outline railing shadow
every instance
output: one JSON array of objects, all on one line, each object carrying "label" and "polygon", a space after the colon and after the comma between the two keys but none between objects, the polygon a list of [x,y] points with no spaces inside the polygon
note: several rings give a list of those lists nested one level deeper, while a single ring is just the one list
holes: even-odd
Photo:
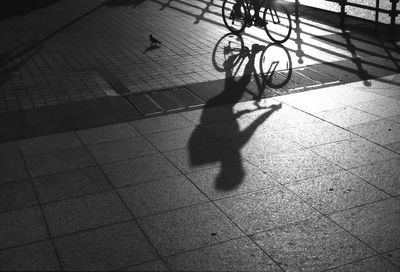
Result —
[{"label": "railing shadow", "polygon": [[[371,86],[370,80],[376,78],[371,71],[371,66],[381,69],[392,70],[394,74],[400,70],[400,60],[398,56],[394,57],[393,55],[396,51],[396,45],[391,41],[386,39],[387,36],[382,37],[375,27],[361,30],[361,33],[368,31],[373,32],[368,34],[371,38],[367,40],[364,36],[359,35],[360,30],[358,24],[345,24],[340,18],[338,23],[334,20],[327,18],[322,18],[318,20],[330,26],[339,27],[341,33],[334,33],[331,35],[318,37],[318,39],[323,41],[329,44],[344,48],[351,54],[351,57],[345,57],[345,59],[350,59],[354,64],[354,68],[347,67],[343,67],[335,63],[327,63],[327,65],[347,71],[356,74],[366,87]],[[304,32],[301,26],[309,26],[309,23],[305,23],[303,19],[312,19],[313,17],[309,14],[300,16],[300,12],[301,6],[298,0],[294,1],[294,32],[296,35],[294,39],[297,47],[296,54],[301,65],[304,61],[304,57],[319,59],[314,56],[307,55],[302,48],[303,45],[310,46],[310,43],[305,43],[301,36]],[[390,65],[382,62],[375,63],[366,58],[360,56],[370,56],[388,60],[394,65]],[[313,46],[313,47],[330,54],[341,55],[321,47]],[[383,49],[378,51],[373,51],[373,47]],[[378,79],[376,80],[384,81],[384,79]],[[318,26],[312,26],[318,28]],[[352,33],[358,33],[355,35]],[[336,37],[342,37],[339,39]]]},{"label": "railing shadow", "polygon": [[200,14],[195,17],[195,21],[194,24],[198,24],[204,17],[204,16],[208,11],[209,13],[210,5],[211,7],[214,3],[214,0],[210,0],[202,10]]},{"label": "railing shadow", "polygon": [[[12,77],[12,74],[18,71],[19,67],[23,65],[40,51],[40,46],[36,47],[37,46],[31,46],[31,43],[26,44],[22,44],[6,52],[0,53],[0,87],[7,83]],[[26,46],[31,49],[24,51],[24,55],[19,53],[21,49],[25,47]]]}]

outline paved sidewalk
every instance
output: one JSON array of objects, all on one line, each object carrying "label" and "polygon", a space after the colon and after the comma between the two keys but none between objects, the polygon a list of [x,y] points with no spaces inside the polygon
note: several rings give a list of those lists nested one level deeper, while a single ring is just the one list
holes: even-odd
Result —
[{"label": "paved sidewalk", "polygon": [[[336,14],[290,4],[294,30],[290,40],[282,46],[270,44],[263,30],[253,27],[240,36],[230,35],[222,24],[220,13],[221,1],[156,0],[138,1],[63,0],[50,2],[41,8],[26,11],[16,10],[18,16],[0,17],[0,72],[0,270],[23,270],[224,271],[400,271],[400,54],[392,41],[372,35],[370,23],[349,18],[345,29],[338,28]],[[250,49],[260,49],[259,53],[247,58],[240,68],[225,69],[223,49],[226,44],[241,42]],[[151,48],[147,39],[150,32],[163,41],[162,48]],[[272,63],[279,63],[278,69],[266,77],[259,77],[260,71]],[[253,100],[258,94],[261,98],[257,103]]]},{"label": "paved sidewalk", "polygon": [[144,119],[135,121],[0,144],[0,208],[0,266],[1,270],[148,270],[174,270],[296,271],[400,271],[400,97],[399,92],[400,74],[385,78],[371,81],[374,89],[368,89],[360,82],[261,100],[258,106],[252,101],[217,107],[211,105],[227,93],[219,93],[202,109]]},{"label": "paved sidewalk", "polygon": [[[0,91],[0,113],[9,113],[107,97],[177,87],[191,84],[225,79],[225,74],[217,71],[212,61],[212,53],[218,42],[228,32],[224,25],[220,14],[222,1],[218,0],[197,1],[155,0],[144,1],[96,0],[81,1],[73,0],[49,1],[49,5],[35,10],[0,20],[0,65],[1,78]],[[292,2],[291,7],[294,31],[290,40],[284,44],[292,61],[292,69],[323,63],[332,63],[327,68],[338,67],[345,70],[358,80],[366,78],[381,77],[370,64],[380,63],[379,68],[390,72],[384,75],[392,74],[400,68],[393,64],[392,58],[398,61],[399,56],[392,44],[370,35],[370,23],[361,21],[362,27],[367,31],[362,36],[360,31],[350,32],[349,36],[341,37],[342,31],[338,26],[338,18],[335,14],[302,6],[299,7],[299,13],[295,13],[295,6]],[[262,29],[253,27],[246,30],[244,37],[245,43],[267,45],[271,43]],[[148,37],[150,33],[164,42],[160,48],[151,48]],[[347,22],[350,28],[353,20],[348,18]],[[357,61],[357,57],[363,58]]]}]

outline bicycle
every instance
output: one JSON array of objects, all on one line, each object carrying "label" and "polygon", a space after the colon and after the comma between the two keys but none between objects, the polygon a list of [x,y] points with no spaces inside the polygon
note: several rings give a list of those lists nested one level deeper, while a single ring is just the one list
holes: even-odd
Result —
[{"label": "bicycle", "polygon": [[[284,3],[276,0],[263,0],[261,6],[265,8],[262,17],[264,29],[271,40],[277,43],[282,43],[288,40],[290,36],[292,28],[292,24],[290,14]],[[256,16],[251,0],[224,0],[222,7],[222,15],[224,23],[229,30],[234,33],[240,33],[247,27],[251,27],[254,23]]]},{"label": "bicycle", "polygon": [[[217,43],[213,51],[212,61],[216,70],[220,72],[225,72],[229,71],[229,75],[237,82],[244,76],[249,76],[253,75],[255,85],[249,84],[247,92],[251,94],[256,100],[262,98],[265,87],[269,87],[271,91],[275,92],[275,89],[280,89],[286,85],[290,80],[292,73],[292,62],[291,57],[287,49],[282,45],[278,43],[271,43],[265,46],[257,44],[252,44],[250,48],[245,45],[243,39],[240,34],[232,33],[228,33],[221,38]],[[286,72],[279,75],[278,72]]]}]

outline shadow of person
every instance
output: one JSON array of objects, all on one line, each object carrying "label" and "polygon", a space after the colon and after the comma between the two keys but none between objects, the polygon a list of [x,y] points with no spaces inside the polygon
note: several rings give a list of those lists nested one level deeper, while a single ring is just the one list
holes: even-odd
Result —
[{"label": "shadow of person", "polygon": [[[270,107],[263,107],[259,106],[252,110],[243,110],[236,113],[233,108],[235,104],[239,102],[246,91],[254,70],[254,66],[255,54],[256,50],[252,50],[248,56],[249,57],[242,76],[238,79],[233,76],[232,69],[227,68],[225,71],[225,79],[223,91],[208,101],[203,110],[200,119],[200,123],[194,130],[188,144],[190,155],[190,162],[192,166],[201,166],[199,165],[215,162],[221,162],[220,171],[215,181],[215,188],[218,190],[232,190],[238,187],[242,182],[245,176],[240,150],[249,140],[257,129],[273,112],[281,107],[281,105],[274,105]],[[221,124],[212,124],[211,129],[221,129],[226,136],[234,137],[240,139],[235,145],[228,148],[222,148],[223,142],[211,143],[205,139],[204,129],[210,129],[210,125],[217,119],[215,114],[222,116],[225,121]],[[242,116],[256,110],[264,111],[248,125],[245,129],[241,131],[239,126],[238,119]],[[224,63],[224,67],[232,67],[235,56],[230,56]],[[226,105],[216,110],[216,106]],[[257,45],[253,44],[252,49]]]}]

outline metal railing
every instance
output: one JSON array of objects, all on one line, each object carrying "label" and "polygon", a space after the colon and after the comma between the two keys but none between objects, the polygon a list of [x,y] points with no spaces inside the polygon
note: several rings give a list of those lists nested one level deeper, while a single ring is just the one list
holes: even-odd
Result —
[{"label": "metal railing", "polygon": [[341,24],[344,24],[344,20],[347,14],[346,13],[346,7],[354,7],[363,9],[368,10],[375,11],[375,23],[379,23],[379,15],[380,13],[384,14],[388,14],[390,18],[390,26],[394,32],[396,25],[396,18],[400,13],[400,12],[397,8],[398,4],[400,0],[389,0],[391,3],[391,8],[389,9],[384,9],[380,7],[380,0],[376,0],[376,4],[375,7],[356,3],[352,2],[350,2],[347,0],[338,0],[338,4],[340,5]]}]

